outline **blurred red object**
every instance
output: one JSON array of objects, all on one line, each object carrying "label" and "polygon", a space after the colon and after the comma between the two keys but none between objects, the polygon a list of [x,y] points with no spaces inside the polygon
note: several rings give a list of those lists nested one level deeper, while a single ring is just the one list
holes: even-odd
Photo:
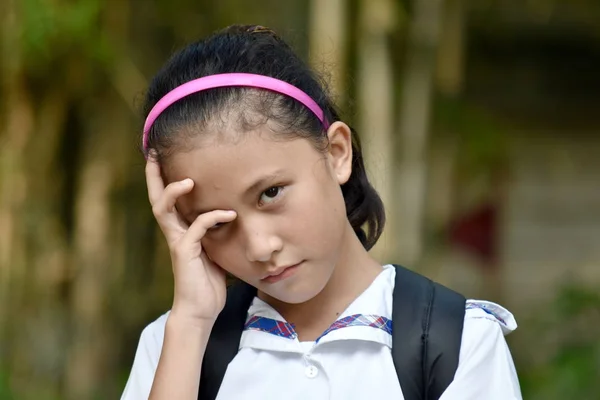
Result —
[{"label": "blurred red object", "polygon": [[490,202],[478,207],[471,212],[467,213],[451,223],[449,231],[449,238],[452,245],[462,249],[478,258],[482,264],[482,268],[492,268],[498,264],[498,242],[497,238],[498,216],[498,206]]}]

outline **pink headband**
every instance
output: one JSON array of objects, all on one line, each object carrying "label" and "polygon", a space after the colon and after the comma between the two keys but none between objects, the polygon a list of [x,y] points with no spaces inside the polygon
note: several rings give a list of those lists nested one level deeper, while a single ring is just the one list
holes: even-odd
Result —
[{"label": "pink headband", "polygon": [[189,95],[209,89],[221,87],[231,87],[235,86],[252,87],[266,89],[286,95],[300,102],[312,111],[318,118],[326,129],[330,126],[325,119],[323,111],[313,99],[304,92],[296,87],[286,82],[270,77],[256,74],[238,73],[227,73],[208,76],[190,81],[177,87],[165,95],[151,110],[146,119],[143,130],[143,150],[147,151],[148,134],[153,124],[160,114],[171,105],[181,99]]}]

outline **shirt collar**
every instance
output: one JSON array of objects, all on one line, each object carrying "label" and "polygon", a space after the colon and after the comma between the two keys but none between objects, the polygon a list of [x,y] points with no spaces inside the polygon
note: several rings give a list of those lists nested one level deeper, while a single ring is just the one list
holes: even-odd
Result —
[{"label": "shirt collar", "polygon": [[[395,271],[393,265],[385,265],[382,271],[365,291],[356,299],[347,308],[340,316],[321,336],[317,341],[316,345],[342,340],[359,340],[376,342],[391,347],[392,343],[391,333],[392,329],[392,306]],[[278,312],[265,302],[255,297],[248,311],[248,316],[245,328],[240,343],[240,349],[246,347],[259,349],[298,352],[303,352],[292,324],[288,323]]]}]

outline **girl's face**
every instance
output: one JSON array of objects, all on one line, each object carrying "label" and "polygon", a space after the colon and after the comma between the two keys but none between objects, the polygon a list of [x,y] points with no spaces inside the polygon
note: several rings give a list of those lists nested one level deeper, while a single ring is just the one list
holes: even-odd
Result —
[{"label": "girl's face", "polygon": [[[234,221],[213,227],[202,240],[203,249],[214,262],[230,273],[274,298],[287,303],[300,303],[310,300],[324,288],[332,274],[349,236],[354,234],[348,221],[340,185],[346,182],[350,176],[352,154],[350,130],[346,124],[337,121],[328,130],[329,146],[325,153],[319,151],[306,139],[282,139],[264,128],[237,136],[233,139],[199,138],[193,150],[173,155],[163,169],[167,182],[191,178],[195,184],[193,191],[177,201],[177,209],[189,224],[200,214],[217,209],[237,211],[237,217]],[[284,272],[276,278],[268,276]]]}]

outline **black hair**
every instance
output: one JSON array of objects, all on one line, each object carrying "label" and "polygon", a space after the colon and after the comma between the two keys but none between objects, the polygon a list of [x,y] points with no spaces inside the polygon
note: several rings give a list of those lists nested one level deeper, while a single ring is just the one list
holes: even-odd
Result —
[{"label": "black hair", "polygon": [[[189,45],[175,54],[151,81],[145,99],[144,115],[148,115],[151,109],[162,97],[175,88],[189,81],[206,76],[224,73],[252,73],[272,77],[291,84],[308,94],[321,108],[327,121],[334,122],[340,120],[337,110],[320,79],[294,52],[283,40],[270,29],[259,26],[234,25],[217,32],[203,40]],[[270,91],[236,87],[226,87],[207,90],[183,98],[166,109],[155,121],[149,133],[146,151],[153,149],[159,162],[167,159],[172,152],[188,148],[186,142],[211,124],[237,122],[236,131],[247,131],[267,122],[275,125],[275,131],[283,135],[306,138],[322,150],[327,147],[323,124],[308,108],[290,97]],[[368,181],[358,136],[352,128],[352,140],[353,156],[351,177],[341,188],[345,202],[347,217],[364,247],[368,250],[376,243],[382,232],[386,220],[383,204],[378,194]]]}]

